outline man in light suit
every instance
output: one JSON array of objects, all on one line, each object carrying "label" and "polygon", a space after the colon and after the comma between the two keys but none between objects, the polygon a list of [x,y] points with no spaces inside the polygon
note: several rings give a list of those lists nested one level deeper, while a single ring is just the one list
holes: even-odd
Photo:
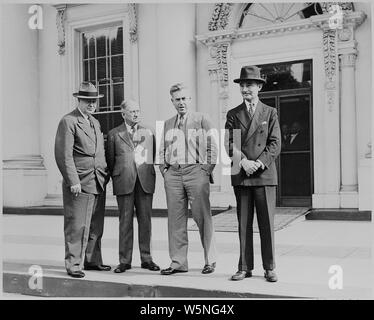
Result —
[{"label": "man in light suit", "polygon": [[228,112],[225,127],[227,133],[225,143],[226,150],[233,161],[231,177],[237,204],[237,212],[239,227],[240,253],[238,271],[232,276],[231,280],[242,280],[247,277],[251,277],[254,262],[253,251],[253,227],[254,207],[256,207],[257,220],[259,225],[261,244],[261,252],[265,279],[270,282],[278,281],[275,271],[274,246],[274,220],[275,196],[277,180],[275,161],[281,150],[281,136],[276,109],[266,105],[259,101],[258,94],[265,80],[261,77],[259,68],[255,66],[246,66],[241,69],[240,78],[233,81],[240,84],[240,90],[243,97],[243,103]]},{"label": "man in light suit", "polygon": [[139,104],[132,100],[124,100],[121,105],[124,122],[119,126],[111,130],[108,135],[107,152],[106,151],[108,167],[113,181],[113,192],[116,196],[120,213],[119,214],[119,264],[114,271],[116,273],[122,273],[131,268],[133,245],[133,226],[134,206],[136,209],[136,215],[138,223],[138,235],[141,263],[141,267],[153,271],[157,271],[161,269],[153,262],[151,254],[151,220],[153,195],[155,188],[155,173],[154,166],[155,144],[155,138],[151,129],[140,123],[140,111]]},{"label": "man in light suit", "polygon": [[207,115],[189,110],[191,102],[190,94],[186,86],[180,83],[172,86],[170,90],[171,100],[177,112],[175,116],[166,121],[164,125],[164,130],[160,146],[160,170],[163,176],[167,200],[168,214],[168,226],[169,254],[172,261],[169,268],[161,270],[161,274],[166,275],[188,271],[187,251],[188,243],[187,227],[188,211],[188,204],[190,203],[193,218],[197,223],[204,252],[205,265],[202,270],[203,275],[214,272],[216,264],[216,254],[213,224],[209,198],[210,192],[209,182],[213,183],[212,172],[215,166],[217,154],[216,138],[210,121]]},{"label": "man in light suit", "polygon": [[68,274],[73,277],[81,278],[85,276],[82,270],[83,260],[85,270],[109,271],[111,267],[103,264],[101,252],[101,240],[103,231],[105,204],[105,186],[108,180],[107,164],[105,159],[104,142],[99,122],[91,114],[96,111],[97,99],[104,95],[99,95],[94,85],[88,82],[83,82],[80,87],[79,92],[72,94],[79,99],[77,108],[63,117],[59,123],[55,140],[55,157],[57,165],[63,177],[62,188],[63,194],[64,216],[65,260],[65,266]]}]

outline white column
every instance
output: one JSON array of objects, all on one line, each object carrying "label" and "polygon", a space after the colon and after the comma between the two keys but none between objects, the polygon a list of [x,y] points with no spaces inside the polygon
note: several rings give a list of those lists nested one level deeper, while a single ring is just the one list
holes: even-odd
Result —
[{"label": "white column", "polygon": [[29,28],[28,22],[31,16],[27,11],[31,5],[11,4],[2,6],[2,15],[0,21],[4,30],[1,45],[7,50],[2,50],[1,59],[2,70],[1,75],[2,89],[1,104],[3,121],[1,126],[2,134],[3,169],[4,189],[3,196],[4,206],[19,207],[41,205],[46,194],[46,172],[40,148],[40,119],[39,96],[39,75],[38,36],[39,30]]},{"label": "white column", "polygon": [[355,65],[356,53],[346,53],[340,55],[341,77],[341,185],[341,191],[346,192],[357,191],[358,178],[357,171],[357,160],[356,117],[355,88]]}]

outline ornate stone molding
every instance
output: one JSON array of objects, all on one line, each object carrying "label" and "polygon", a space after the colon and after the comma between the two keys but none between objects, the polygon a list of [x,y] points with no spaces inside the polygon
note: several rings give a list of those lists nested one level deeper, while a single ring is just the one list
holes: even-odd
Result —
[{"label": "ornate stone molding", "polygon": [[210,21],[208,25],[208,31],[224,30],[226,27],[228,23],[228,19],[234,4],[232,3],[216,3],[214,7],[213,13]]},{"label": "ornate stone molding", "polygon": [[229,44],[227,43],[222,43],[217,46],[214,46],[215,49],[212,51],[214,51],[213,56],[214,57],[217,64],[218,69],[219,73],[219,79],[221,86],[227,86],[228,82],[228,71],[227,54],[229,46]]},{"label": "ornate stone molding", "polygon": [[331,112],[335,109],[334,108],[336,101],[336,92],[335,87],[331,88],[333,89],[327,88],[326,93],[326,100],[329,112]]},{"label": "ornate stone molding", "polygon": [[321,7],[323,12],[325,13],[329,13],[333,5],[339,5],[341,9],[345,12],[352,12],[354,11],[354,7],[352,2],[320,2]]},{"label": "ornate stone molding", "polygon": [[343,28],[338,30],[338,37],[339,41],[344,42],[348,41],[353,39],[353,32],[347,27],[343,27]]},{"label": "ornate stone molding", "polygon": [[324,63],[326,79],[326,83],[325,85],[326,89],[334,89],[336,80],[337,62],[337,41],[336,34],[337,34],[336,30],[330,29],[325,29],[323,32],[323,43],[324,59]]},{"label": "ornate stone molding", "polygon": [[66,12],[67,6],[68,5],[65,4],[61,5],[57,5],[55,6],[57,11],[56,16],[56,23],[58,35],[57,43],[58,45],[58,54],[60,55],[64,55],[65,53],[65,30]]},{"label": "ornate stone molding", "polygon": [[[323,30],[330,29],[331,21],[330,22],[331,14],[325,13],[326,14],[313,16],[307,19],[301,19],[297,21],[293,21],[276,24],[272,24],[256,28],[244,29],[229,29],[231,30],[216,29],[206,34],[196,36],[197,41],[207,45],[213,45],[222,42],[229,42],[233,40],[245,40],[253,38],[265,37],[269,37],[283,34],[299,32],[306,32],[318,28]],[[344,22],[343,27],[351,27],[355,28],[361,24],[366,18],[366,14],[363,12],[344,12]]]},{"label": "ornate stone molding", "polygon": [[137,10],[136,5],[135,3],[131,3],[130,5],[129,3],[129,11],[128,15],[129,19],[129,27],[130,39],[131,43],[135,43],[136,42],[138,37],[137,28]]}]

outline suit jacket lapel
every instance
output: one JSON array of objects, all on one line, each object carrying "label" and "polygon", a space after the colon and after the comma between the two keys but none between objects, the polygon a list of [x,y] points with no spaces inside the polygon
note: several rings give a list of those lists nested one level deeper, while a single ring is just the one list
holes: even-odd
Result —
[{"label": "suit jacket lapel", "polygon": [[[177,115],[175,115],[175,116],[165,121],[164,130],[164,138],[163,136],[164,146],[165,162],[168,163],[170,162],[170,158],[171,154],[170,155],[171,150],[170,150],[172,143],[173,142],[169,140],[174,136],[175,133],[174,132],[176,124],[177,119]],[[168,139],[166,140],[165,138],[167,135]]]},{"label": "suit jacket lapel", "polygon": [[250,124],[251,122],[247,108],[244,102],[240,105],[240,108],[237,114],[237,117],[241,123],[245,128],[249,129]]},{"label": "suit jacket lapel", "polygon": [[96,142],[96,138],[92,129],[90,126],[79,111],[79,110],[76,109],[76,113],[78,120],[78,125],[93,142]]},{"label": "suit jacket lapel", "polygon": [[122,140],[131,147],[133,148],[134,147],[133,142],[132,142],[128,131],[126,126],[124,122],[121,127],[121,129],[118,133],[118,134]]},{"label": "suit jacket lapel", "polygon": [[[165,135],[167,132],[169,136],[171,132],[172,133],[174,137],[174,130],[176,125],[177,119],[177,115],[173,117],[167,121],[166,120],[165,127]],[[170,131],[171,129],[172,131],[172,132]]]},{"label": "suit jacket lapel", "polygon": [[249,138],[253,135],[257,128],[261,118],[264,110],[263,105],[261,101],[259,101],[256,107],[255,113],[254,114],[248,131],[246,137],[245,142],[247,142]]},{"label": "suit jacket lapel", "polygon": [[[96,141],[96,148],[95,152],[97,149],[98,143],[97,143],[99,140],[99,136],[101,133],[99,126],[97,121],[94,121],[97,119],[91,119],[91,120],[93,124],[95,133]],[[91,116],[89,116],[93,118],[95,117]]]}]

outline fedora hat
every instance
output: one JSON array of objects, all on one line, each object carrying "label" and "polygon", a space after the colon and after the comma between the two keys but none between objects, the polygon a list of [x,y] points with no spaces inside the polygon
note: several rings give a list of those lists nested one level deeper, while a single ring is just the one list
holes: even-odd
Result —
[{"label": "fedora hat", "polygon": [[261,69],[256,66],[245,66],[241,68],[240,77],[240,78],[233,80],[235,83],[239,83],[245,81],[251,80],[255,80],[260,82],[262,83],[266,83],[266,80],[261,77],[260,70]]},{"label": "fedora hat", "polygon": [[82,82],[79,88],[79,92],[73,93],[73,96],[77,98],[86,99],[96,99],[101,98],[105,95],[101,94],[98,94],[98,92],[95,86],[90,82]]}]

